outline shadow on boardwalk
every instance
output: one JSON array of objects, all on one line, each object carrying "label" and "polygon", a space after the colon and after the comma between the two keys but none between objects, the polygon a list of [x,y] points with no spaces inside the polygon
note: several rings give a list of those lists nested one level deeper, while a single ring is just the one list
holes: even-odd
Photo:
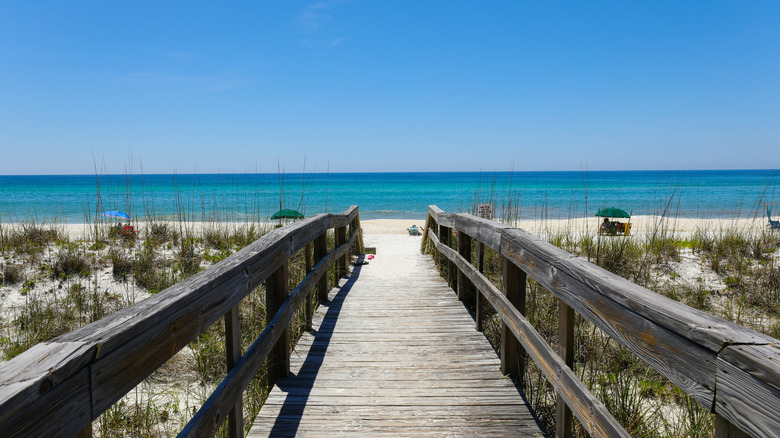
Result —
[{"label": "shadow on boardwalk", "polygon": [[[299,374],[309,374],[316,376],[325,357],[324,353],[328,348],[345,299],[359,277],[362,266],[357,263],[353,269],[348,279],[340,288],[332,300],[320,305],[328,308],[324,318],[333,321],[333,324],[322,324],[320,328],[311,332],[314,338],[308,354],[300,369]],[[290,385],[296,376],[291,373],[287,378],[281,379],[276,383],[280,389],[288,394],[271,431],[271,436],[295,436],[305,409],[308,397],[311,392],[315,379],[308,380],[312,385],[301,387],[297,385]],[[294,387],[295,395],[290,394]]]}]

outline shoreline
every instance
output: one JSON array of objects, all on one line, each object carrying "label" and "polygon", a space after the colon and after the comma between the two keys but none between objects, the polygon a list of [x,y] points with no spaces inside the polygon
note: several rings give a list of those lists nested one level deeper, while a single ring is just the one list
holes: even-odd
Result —
[{"label": "shoreline", "polygon": [[[672,218],[650,215],[637,215],[628,220],[620,220],[620,222],[631,222],[631,235],[643,235],[654,232],[691,234],[697,232],[723,232],[727,231],[752,232],[769,231],[766,218]],[[596,216],[583,218],[518,220],[510,225],[520,228],[537,235],[546,235],[570,232],[581,234],[591,233],[596,234],[602,219]],[[360,221],[365,234],[406,234],[409,227],[416,225],[422,229],[427,219],[423,216],[418,218],[396,219],[370,219]],[[255,222],[221,222],[195,221],[181,223],[177,221],[154,221],[176,226],[181,226],[193,231],[202,233],[207,230],[233,230],[250,226],[258,227],[262,230],[272,229],[278,225],[277,221]],[[0,230],[5,227],[12,229],[33,224],[40,227],[53,228],[63,232],[71,237],[84,238],[94,235],[95,223],[56,223],[52,224],[29,222],[15,222],[13,223],[0,223]],[[149,221],[131,221],[137,231],[143,232]],[[106,230],[118,222],[107,221],[96,225],[100,231]]]}]

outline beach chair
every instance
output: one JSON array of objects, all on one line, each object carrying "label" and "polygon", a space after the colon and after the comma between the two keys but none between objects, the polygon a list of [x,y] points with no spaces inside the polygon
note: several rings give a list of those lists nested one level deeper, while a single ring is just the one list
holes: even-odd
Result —
[{"label": "beach chair", "polygon": [[413,236],[417,236],[420,235],[419,228],[415,225],[413,225],[409,228],[408,229],[409,235]]},{"label": "beach chair", "polygon": [[780,221],[776,221],[771,219],[771,213],[770,209],[767,204],[767,210],[768,226],[769,226],[771,230],[780,230]]},{"label": "beach chair", "polygon": [[133,240],[135,239],[138,232],[133,226],[128,224],[123,227],[120,231],[120,236],[127,240]]}]

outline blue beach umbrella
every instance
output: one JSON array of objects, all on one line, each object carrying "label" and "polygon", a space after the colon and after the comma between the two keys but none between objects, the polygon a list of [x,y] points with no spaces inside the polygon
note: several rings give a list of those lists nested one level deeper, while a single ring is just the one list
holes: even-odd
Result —
[{"label": "blue beach umbrella", "polygon": [[129,215],[121,211],[107,211],[102,213],[103,216],[113,217],[117,218],[130,219]]}]

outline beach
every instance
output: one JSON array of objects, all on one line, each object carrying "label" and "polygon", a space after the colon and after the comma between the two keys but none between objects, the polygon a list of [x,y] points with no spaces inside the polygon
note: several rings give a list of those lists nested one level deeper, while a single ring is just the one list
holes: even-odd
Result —
[{"label": "beach", "polygon": [[[621,222],[630,222],[630,235],[643,236],[655,232],[675,233],[679,238],[687,238],[697,231],[711,233],[730,231],[748,232],[752,233],[765,231],[769,231],[766,218],[673,218],[651,215],[640,215],[625,219],[616,219]],[[527,219],[510,222],[510,225],[544,237],[556,234],[569,233],[580,235],[590,233],[597,233],[603,219],[595,216],[586,218],[556,219]],[[155,223],[167,223],[175,230],[182,228],[198,235],[208,230],[222,230],[230,232],[255,225],[258,230],[269,230],[279,225],[276,221],[256,222],[220,222],[196,221],[181,223],[174,221],[155,221]],[[418,217],[403,219],[377,219],[361,220],[361,226],[366,234],[408,234],[409,227],[416,225],[422,230],[427,222],[424,215]],[[73,239],[84,239],[95,235],[95,224],[77,223],[58,223],[50,226]],[[133,222],[135,230],[142,236],[149,221]],[[0,226],[9,229],[19,229],[30,224],[24,223],[6,223]],[[103,222],[97,225],[99,230],[106,230],[114,224]]]},{"label": "beach", "polygon": [[[718,232],[730,230],[749,232],[759,232],[768,229],[766,219],[756,218],[752,219],[744,218],[712,218],[708,219],[682,218],[666,218],[659,216],[649,215],[645,216],[634,216],[630,220],[620,219],[621,222],[631,222],[631,234],[640,236],[660,230],[671,233],[680,233],[681,237],[688,236],[697,231],[708,232]],[[532,233],[542,235],[570,232],[579,234],[584,233],[596,233],[603,219],[596,217],[586,218],[531,220],[521,220],[511,224]],[[365,220],[360,223],[367,234],[402,234],[407,233],[407,229],[413,225],[424,228],[425,218],[418,219],[381,219]]]}]

